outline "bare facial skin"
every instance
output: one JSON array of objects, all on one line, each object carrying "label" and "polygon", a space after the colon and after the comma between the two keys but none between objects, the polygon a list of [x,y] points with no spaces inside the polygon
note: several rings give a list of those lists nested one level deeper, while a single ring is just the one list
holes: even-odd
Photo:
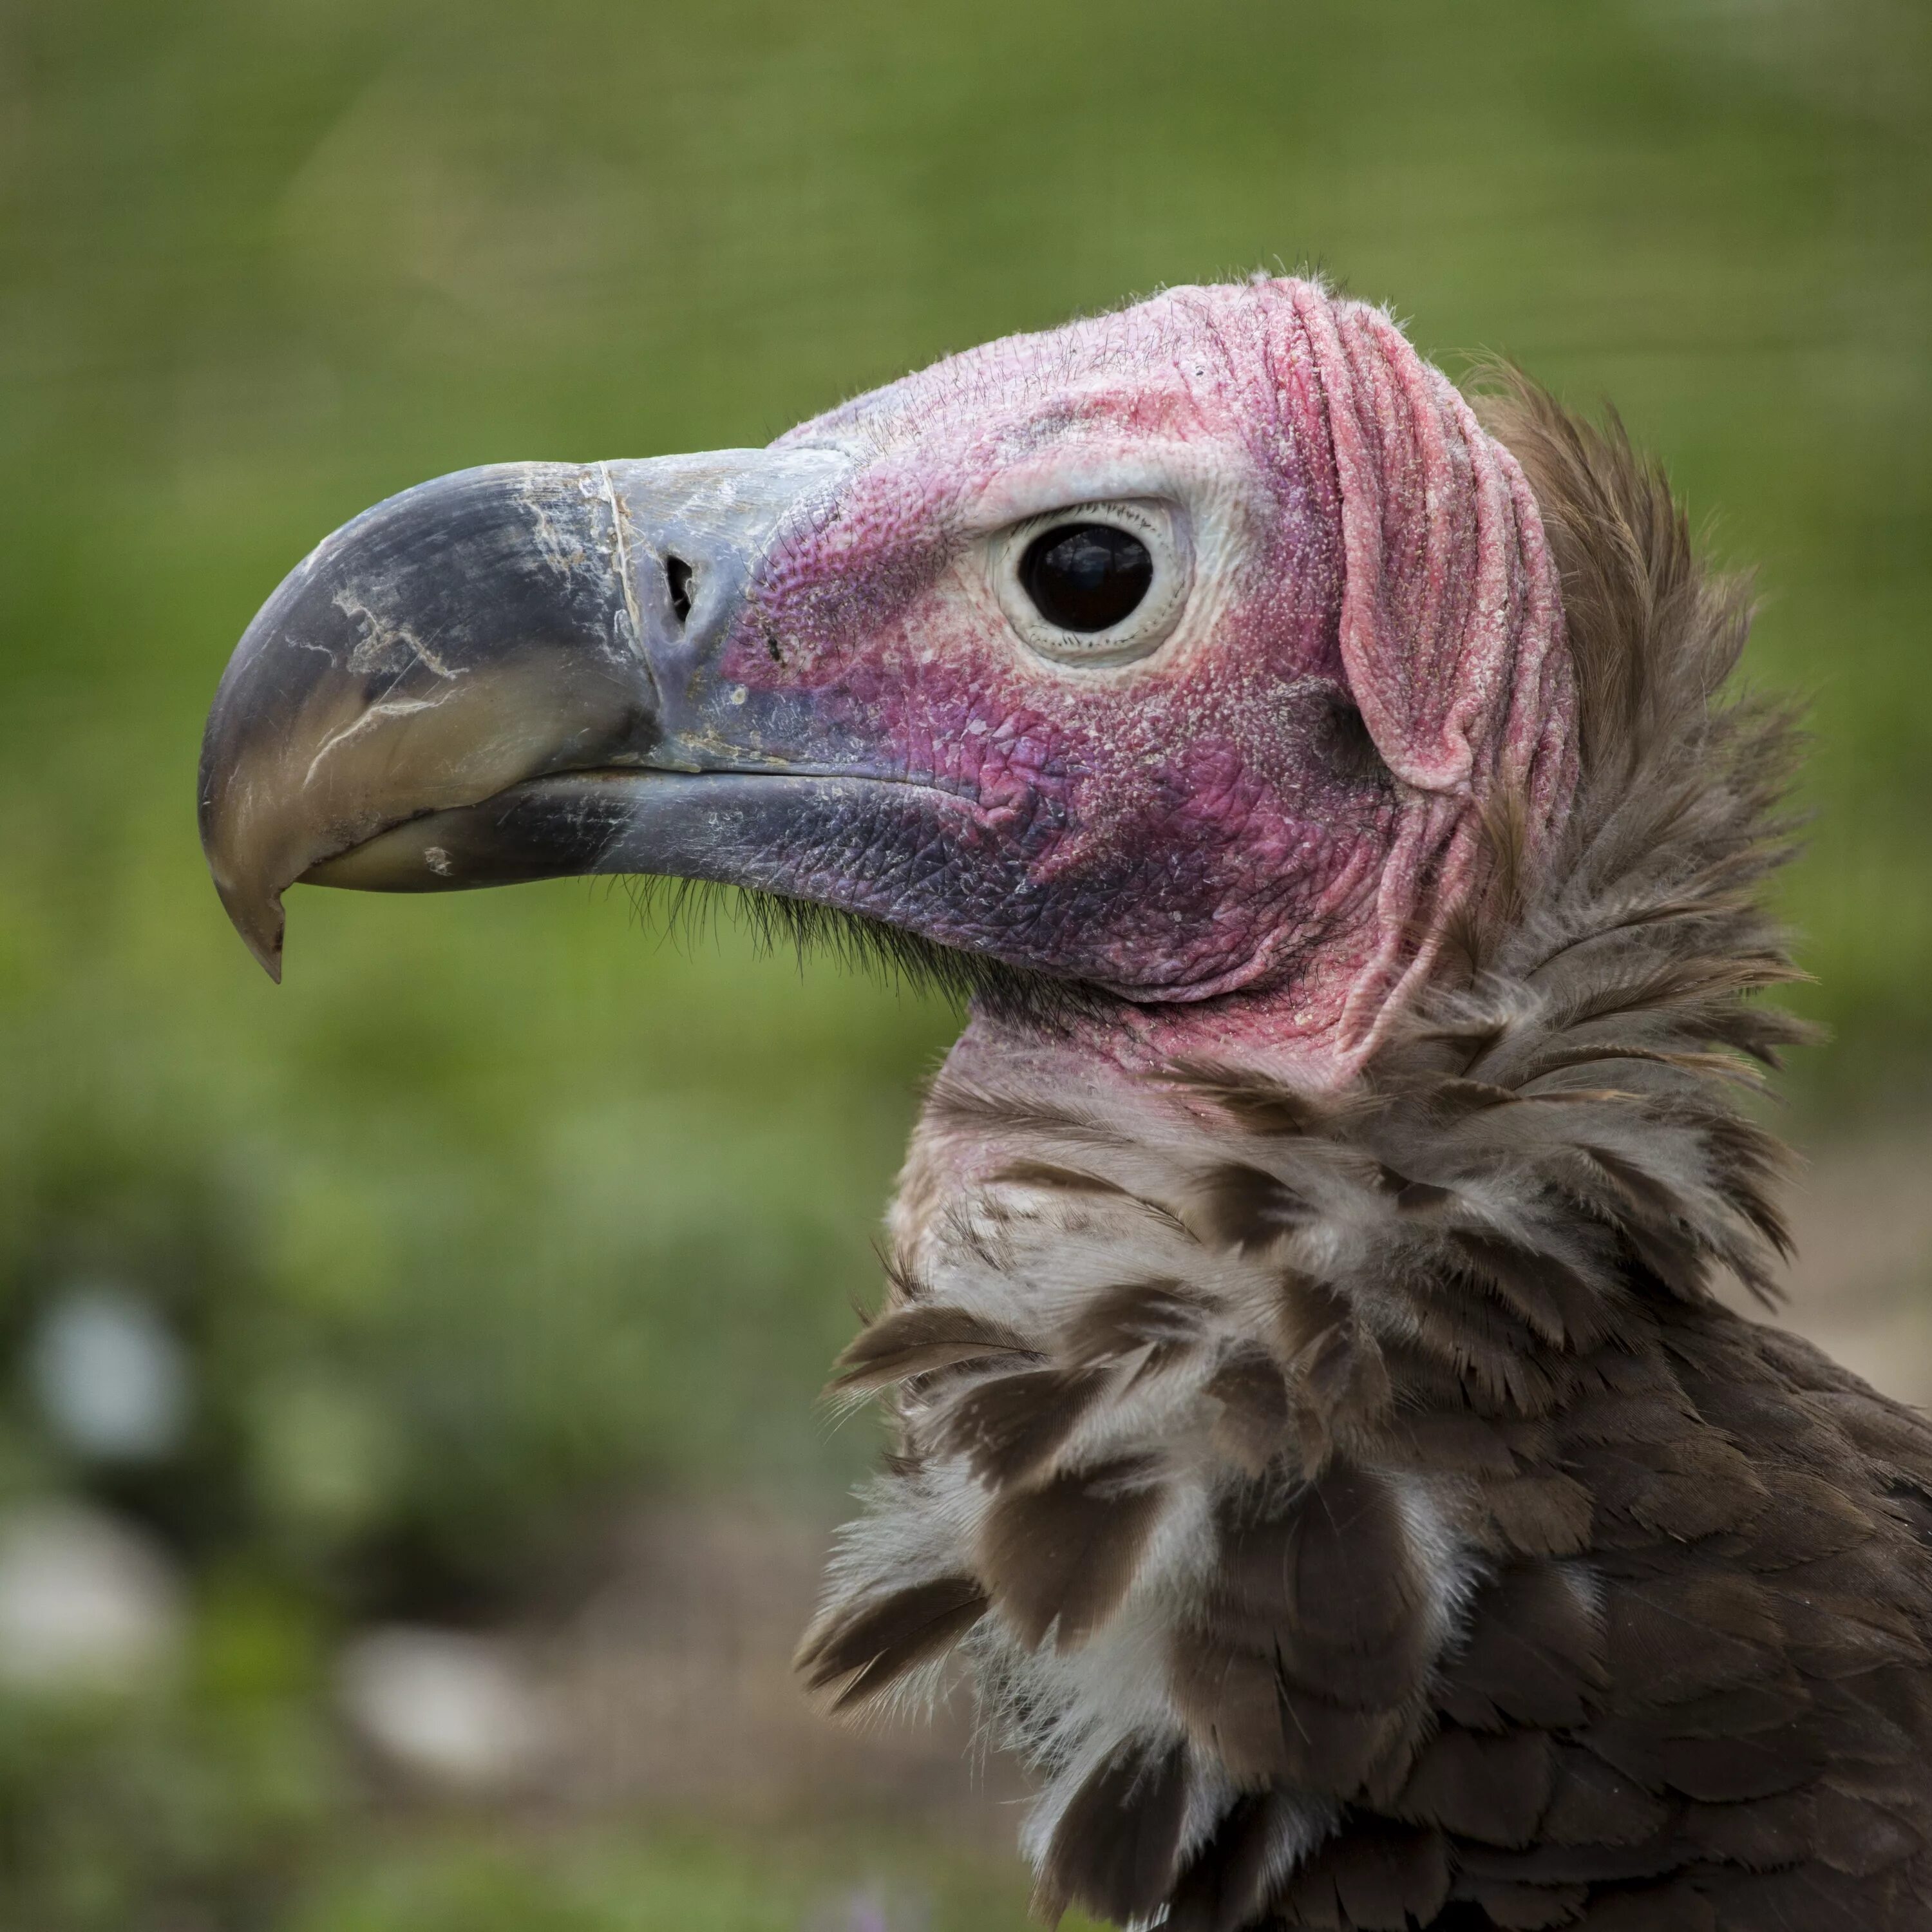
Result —
[{"label": "bare facial skin", "polygon": [[[394,499],[326,542],[271,602],[239,650],[210,724],[203,821],[218,884],[266,963],[279,958],[279,891],[295,880],[419,890],[572,871],[638,870],[724,879],[858,915],[974,959],[1090,990],[1094,1042],[1130,1066],[1198,1053],[1257,1054],[1334,1080],[1356,1064],[1472,883],[1484,814],[1508,803],[1534,848],[1562,818],[1574,781],[1574,711],[1554,582],[1533,503],[1514,464],[1383,315],[1303,281],[1175,290],[1132,309],[958,356],[804,424],[763,453],[469,472]],[[1070,532],[1084,549],[1040,561]]]}]

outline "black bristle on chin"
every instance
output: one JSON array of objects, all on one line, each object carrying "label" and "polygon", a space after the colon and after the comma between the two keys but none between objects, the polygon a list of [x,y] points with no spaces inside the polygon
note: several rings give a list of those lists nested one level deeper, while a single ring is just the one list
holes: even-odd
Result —
[{"label": "black bristle on chin", "polygon": [[622,875],[619,880],[640,922],[680,942],[704,935],[722,909],[733,922],[748,929],[761,953],[791,950],[802,968],[814,955],[900,989],[974,1006],[994,1016],[1058,1031],[1078,1021],[1093,1021],[1118,1009],[1118,999],[1087,982],[1056,978],[942,944],[869,916],[821,903],[734,885],[648,875]]}]

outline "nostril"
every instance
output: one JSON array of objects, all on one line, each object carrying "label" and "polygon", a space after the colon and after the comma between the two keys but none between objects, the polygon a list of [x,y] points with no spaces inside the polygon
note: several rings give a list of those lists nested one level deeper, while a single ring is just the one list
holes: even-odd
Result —
[{"label": "nostril", "polygon": [[692,608],[692,586],[694,574],[692,567],[682,559],[674,555],[665,559],[664,571],[670,602],[677,620],[680,626],[688,621]]}]

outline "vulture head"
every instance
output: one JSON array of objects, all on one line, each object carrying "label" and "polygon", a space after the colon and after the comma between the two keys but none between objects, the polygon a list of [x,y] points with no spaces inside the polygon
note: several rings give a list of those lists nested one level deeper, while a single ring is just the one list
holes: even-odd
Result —
[{"label": "vulture head", "polygon": [[838,1548],[800,1666],[836,1706],[919,1696],[959,1658],[994,1734],[1032,1766],[1039,1905],[1172,1932],[1582,1928],[1588,1932],[1932,1928],[1932,1426],[1715,1294],[1725,1274],[1768,1297],[1782,1250],[1776,1143],[1737,1099],[1804,1029],[1755,996],[1793,974],[1760,885],[1790,848],[1779,808],[1793,736],[1777,706],[1724,693],[1747,628],[1742,592],[1703,571],[1661,474],[1519,381],[1478,418],[1382,314],[1297,280],[1199,289],[950,358],[752,451],[461,472],[392,498],[326,540],[277,590],[242,640],[216,699],[202,754],[200,822],[217,886],[255,956],[275,973],[291,884],[429,891],[584,872],[661,874],[752,889],[800,922],[837,917],[975,996],[975,1018],[929,1092],[892,1213],[886,1300],[840,1360],[836,1388],[886,1402],[895,1453]]},{"label": "vulture head", "polygon": [[284,890],[295,882],[417,891],[599,871],[725,880],[890,928],[968,983],[1035,999],[1082,988],[1130,1062],[1242,1044],[1288,1064],[1343,1069],[1358,1058],[1406,980],[1425,968],[1477,870],[1486,820],[1508,802],[1534,843],[1558,824],[1574,783],[1574,706],[1556,586],[1535,505],[1516,464],[1382,314],[1296,280],[1174,290],[1135,308],[962,354],[802,425],[766,449],[583,465],[511,464],[458,473],[393,497],[329,538],[284,583],[242,640],[216,702],[204,752],[201,822],[221,896],[258,958],[278,971]]}]

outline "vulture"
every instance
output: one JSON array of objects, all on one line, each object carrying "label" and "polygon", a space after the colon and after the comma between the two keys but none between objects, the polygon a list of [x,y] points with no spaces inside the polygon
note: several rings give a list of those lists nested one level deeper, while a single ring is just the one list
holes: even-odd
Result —
[{"label": "vulture", "polygon": [[970,997],[966,1029],[930,1085],[890,1217],[884,1302],[836,1366],[835,1391],[884,1404],[892,1448],[836,1549],[800,1668],[838,1711],[916,1706],[967,1676],[986,1735],[1029,1766],[1036,1910],[1172,1931],[1587,1927],[1588,1932],[1891,1932],[1932,1926],[1932,1426],[1781,1330],[1730,1310],[1720,1280],[1773,1297],[1782,1156],[1754,1096],[1802,1025],[1761,995],[1797,975],[1765,889],[1792,849],[1790,711],[1730,686],[1749,620],[1746,590],[1704,565],[1660,470],[1504,366],[1462,394],[1379,310],[1302,278],[1195,287],[950,357],[754,448],[636,460],[473,468],[404,491],[328,536],[277,589],[240,642],[212,709],[200,771],[200,824],[216,886],[248,946],[278,974],[288,885],[434,891],[574,874],[652,874],[748,888],[801,934],[850,934]]}]

